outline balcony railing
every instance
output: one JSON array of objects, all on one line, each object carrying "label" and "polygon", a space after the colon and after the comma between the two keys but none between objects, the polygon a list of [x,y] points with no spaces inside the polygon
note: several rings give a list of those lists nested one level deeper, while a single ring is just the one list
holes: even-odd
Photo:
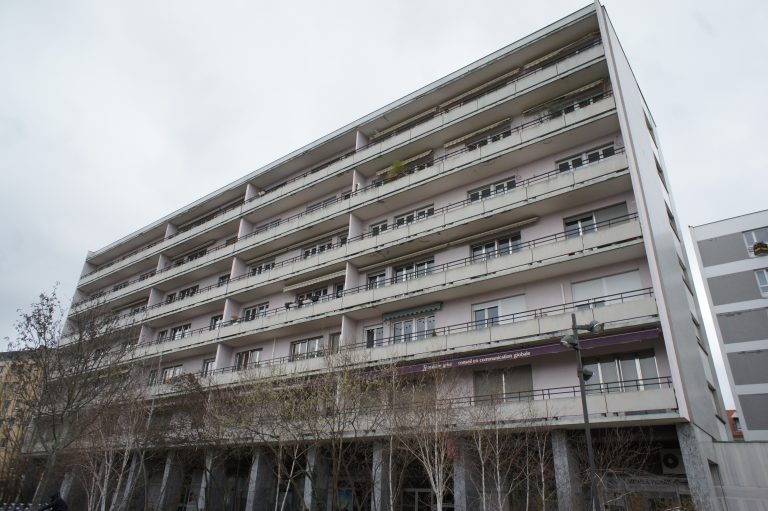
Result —
[{"label": "balcony railing", "polygon": [[[506,326],[521,321],[568,313],[589,308],[624,303],[655,296],[651,287],[598,297],[587,300],[576,301],[499,316],[497,322],[484,321],[480,322],[473,321],[446,325],[427,330],[421,336],[415,332],[406,339],[405,336],[394,336],[370,342],[366,340],[340,346],[337,351],[347,351],[377,348],[397,344],[411,343],[428,340],[434,337]],[[287,363],[310,358],[316,358],[329,354],[328,347],[304,357],[298,358],[294,355],[272,358],[252,363],[247,366],[236,365],[198,373],[202,376],[234,372],[261,367],[279,366]],[[208,332],[216,329],[206,327],[195,331],[188,331],[181,338],[186,338],[198,333]],[[157,339],[140,345],[145,346],[164,343],[174,339],[165,338],[161,340]],[[486,341],[477,346],[488,346]]]},{"label": "balcony railing", "polygon": [[[477,199],[468,198],[433,210],[433,215],[453,210],[481,200],[485,200],[511,192],[516,189],[526,187],[536,183],[544,181],[567,172],[575,172],[589,167],[605,159],[612,158],[624,153],[625,149],[619,146],[610,157],[600,154],[599,159],[595,159],[577,168],[565,171],[558,169],[545,172],[517,182],[515,188],[502,191],[493,191],[490,195]],[[388,231],[374,232],[366,232],[354,237],[349,238],[341,242],[333,243],[327,250],[332,250],[343,246],[352,241],[356,241],[370,237],[377,236]],[[124,284],[121,288],[146,280],[151,277],[182,265],[175,264],[160,270],[147,273]],[[274,263],[266,272],[292,264],[308,258],[302,254],[297,256]],[[117,291],[107,291],[72,304],[74,308],[88,302],[95,301]],[[414,173],[429,167],[431,163],[427,166],[420,164],[407,167],[405,172],[409,174]],[[234,282],[251,277],[253,273],[249,272],[232,278],[228,282]],[[380,185],[370,185],[350,194],[355,195]],[[233,243],[229,243],[208,249],[207,253],[229,246]],[[220,284],[213,284],[197,291],[202,292],[221,286]],[[257,233],[251,233],[238,239],[238,241],[252,236]],[[166,304],[161,303],[147,308],[149,310]],[[298,217],[309,214],[305,212],[293,216]],[[330,205],[344,199],[339,199],[328,203]],[[261,229],[258,234],[262,233],[268,229]],[[398,227],[393,225],[392,230]],[[411,224],[405,224],[403,227]],[[123,317],[131,314],[120,316]]]},{"label": "balcony railing", "polygon": [[[175,233],[132,251],[104,264],[100,265],[93,271],[83,274],[82,279],[156,246],[165,241],[173,238],[203,224],[210,222],[216,218],[253,201],[265,195],[276,191],[292,183],[305,178],[337,162],[341,161],[390,137],[429,121],[433,116],[421,118],[419,122],[402,129],[387,134],[366,145],[347,152],[338,157],[314,167],[308,171],[293,177],[268,190],[265,194],[253,197],[236,204],[221,209],[208,216],[203,220],[185,226]],[[439,112],[445,113],[497,91],[504,87],[580,53],[601,44],[601,40],[597,38],[587,43],[583,46],[576,47],[556,59],[544,63],[539,67],[533,67],[512,79],[474,95],[466,97],[461,101]],[[572,110],[572,107],[564,107],[564,111]]]},{"label": "balcony railing", "polygon": [[[455,260],[387,279],[342,290],[335,293],[307,300],[300,304],[296,302],[286,302],[284,309],[276,308],[261,313],[256,317],[261,317],[283,313],[297,307],[308,306],[314,303],[325,302],[365,291],[381,288],[453,269],[487,261],[495,258],[517,253],[524,249],[530,249],[576,237],[572,232],[568,231],[561,232],[514,244],[507,250],[500,250],[490,251],[482,255],[477,255]],[[165,301],[149,306],[144,306],[140,309],[136,309],[122,315],[113,317],[116,321],[170,305],[214,289],[221,288],[232,282],[250,277],[254,274],[250,272],[223,283],[213,284],[199,289],[194,293],[184,298],[178,298],[172,301]],[[637,212],[598,222],[593,227],[597,231],[629,222],[638,218]],[[249,320],[243,319],[222,323],[223,327]],[[291,260],[293,262],[307,258],[300,256]],[[527,266],[526,264],[516,266],[511,268]],[[284,260],[281,265],[289,262]]]}]

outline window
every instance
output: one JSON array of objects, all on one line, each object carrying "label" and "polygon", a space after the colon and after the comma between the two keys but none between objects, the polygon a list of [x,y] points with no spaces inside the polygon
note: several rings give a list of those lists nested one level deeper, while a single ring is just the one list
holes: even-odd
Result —
[{"label": "window", "polygon": [[336,298],[343,296],[344,292],[344,283],[337,283],[335,284],[334,285],[334,294]]},{"label": "window", "polygon": [[758,286],[762,295],[764,296],[768,296],[768,270],[764,269],[756,270],[755,274],[757,279]]},{"label": "window", "polygon": [[317,302],[323,297],[328,295],[328,287],[322,287],[324,288],[319,288],[303,293],[297,295],[297,301],[300,307],[311,302]]},{"label": "window", "polygon": [[151,386],[157,385],[158,382],[157,377],[157,371],[152,369],[149,373],[148,381],[148,385]]},{"label": "window", "polygon": [[593,377],[587,382],[588,390],[594,393],[599,389],[609,392],[633,391],[659,388],[658,371],[654,351],[645,351],[638,353],[628,353],[611,355],[584,360],[584,367],[593,372]]},{"label": "window", "polygon": [[199,286],[196,285],[185,289],[183,289],[179,292],[179,296],[178,299],[181,300],[188,298],[192,296],[198,292]]},{"label": "window", "polygon": [[399,216],[394,218],[394,227],[397,228],[426,219],[434,214],[434,209],[433,205],[429,205]]},{"label": "window", "polygon": [[291,360],[295,360],[309,358],[314,358],[322,355],[323,346],[322,345],[322,336],[293,342],[290,349]]},{"label": "window", "polygon": [[251,275],[258,275],[263,273],[269,271],[274,268],[275,265],[274,260],[269,260],[267,261],[263,261],[256,263],[251,266]]},{"label": "window", "polygon": [[471,141],[466,143],[466,147],[468,151],[472,151],[478,148],[486,145],[490,142],[496,142],[511,135],[511,128],[507,127],[507,128],[498,130],[498,131],[483,135],[479,138],[475,138]]},{"label": "window", "polygon": [[386,275],[385,271],[381,271],[367,275],[367,289],[373,289],[383,287],[386,285]]},{"label": "window", "polygon": [[748,253],[752,254],[753,250],[754,244],[758,242],[768,242],[768,227],[762,228],[750,231],[744,232],[743,235],[745,243]]},{"label": "window", "polygon": [[426,275],[431,274],[434,266],[434,261],[433,257],[422,261],[409,263],[401,266],[395,267],[393,273],[393,282],[401,282],[412,279],[422,277]]},{"label": "window", "polygon": [[223,315],[219,314],[211,317],[209,326],[209,330],[214,330],[218,328],[222,322],[223,320]]},{"label": "window", "polygon": [[486,328],[498,324],[499,309],[498,306],[490,306],[492,307],[478,308],[473,308],[473,319],[475,328]]},{"label": "window", "polygon": [[468,197],[470,202],[474,202],[485,199],[492,196],[505,193],[515,188],[516,184],[516,179],[514,177],[482,187],[468,192]]},{"label": "window", "polygon": [[635,270],[629,272],[593,279],[572,284],[572,297],[578,309],[588,309],[640,298],[636,291],[641,289],[641,281],[639,271]]},{"label": "window", "polygon": [[520,233],[514,233],[502,237],[471,246],[472,261],[476,262],[508,254],[519,251],[521,247],[521,237]]},{"label": "window", "polygon": [[329,334],[329,346],[332,353],[338,353],[340,346],[340,332],[337,332]]},{"label": "window", "polygon": [[564,219],[565,232],[566,238],[581,236],[620,223],[628,221],[628,211],[626,203],[620,203],[615,205],[571,217]]},{"label": "window", "polygon": [[142,281],[152,277],[155,275],[155,271],[153,270],[151,271],[140,275],[139,280]]},{"label": "window", "polygon": [[174,302],[176,299],[176,293],[171,293],[166,296],[165,303],[168,304]]},{"label": "window", "polygon": [[177,266],[190,262],[194,260],[202,257],[206,255],[208,249],[203,248],[178,258],[174,261],[174,265]]},{"label": "window", "polygon": [[375,224],[370,225],[370,231],[372,236],[377,236],[382,233],[386,231],[388,227],[387,222],[388,221],[386,221]]},{"label": "window", "polygon": [[260,226],[255,229],[254,228],[253,234],[258,234],[264,232],[268,230],[276,227],[280,225],[281,221],[279,218],[274,220]]},{"label": "window", "polygon": [[238,239],[236,235],[235,237],[231,237],[229,238],[225,241],[225,245],[228,246],[232,245],[236,243]]},{"label": "window", "polygon": [[365,336],[366,348],[371,348],[375,347],[384,345],[384,339],[383,326],[379,325],[365,329]]},{"label": "window", "polygon": [[245,308],[243,311],[243,317],[244,321],[250,321],[258,317],[262,317],[266,315],[268,308],[269,303],[265,302],[251,307]]},{"label": "window", "polygon": [[430,335],[435,335],[435,320],[434,315],[422,317],[413,319],[409,319],[393,323],[393,342],[409,342],[418,339],[423,339]]},{"label": "window", "polygon": [[473,376],[474,392],[477,402],[499,402],[503,400],[532,400],[533,393],[532,367],[528,365],[484,371],[476,371]]},{"label": "window", "polygon": [[519,295],[479,304],[472,305],[472,319],[475,328],[486,328],[500,324],[510,323],[514,321],[514,315],[522,312],[526,310],[526,302],[525,295]]},{"label": "window", "polygon": [[215,358],[211,358],[203,360],[202,369],[202,375],[204,376],[208,376],[212,374],[212,373],[215,369]]},{"label": "window", "polygon": [[316,244],[305,248],[302,250],[304,259],[324,252],[327,250],[330,250],[333,246],[332,239],[327,239]]},{"label": "window", "polygon": [[227,275],[223,275],[218,277],[217,286],[221,287],[225,285],[229,282],[230,278],[228,274]]},{"label": "window", "polygon": [[576,169],[585,165],[597,162],[602,159],[615,155],[615,151],[613,143],[607,145],[591,149],[584,152],[556,161],[556,167],[559,171],[564,172]]},{"label": "window", "polygon": [[115,292],[120,290],[128,286],[130,282],[126,281],[113,286],[113,287],[112,291]]},{"label": "window", "polygon": [[174,383],[178,376],[181,375],[183,366],[181,364],[176,366],[170,367],[162,369],[161,378],[161,384],[167,384]]},{"label": "window", "polygon": [[184,325],[175,327],[170,329],[170,335],[171,339],[175,340],[190,335],[191,324]]},{"label": "window", "polygon": [[166,340],[168,337],[168,330],[163,330],[159,332],[158,333],[158,339],[157,337],[158,342],[162,342]]},{"label": "window", "polygon": [[249,350],[236,353],[235,358],[235,365],[237,371],[243,370],[254,367],[259,363],[261,348],[257,349]]},{"label": "window", "polygon": [[131,306],[130,313],[133,314],[137,314],[142,312],[146,310],[146,304],[139,304],[141,305],[136,305],[132,307]]}]

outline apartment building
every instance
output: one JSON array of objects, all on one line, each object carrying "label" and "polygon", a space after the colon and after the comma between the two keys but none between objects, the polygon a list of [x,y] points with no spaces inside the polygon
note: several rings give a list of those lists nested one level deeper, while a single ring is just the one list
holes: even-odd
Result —
[{"label": "apartment building", "polygon": [[743,438],[748,441],[768,440],[768,374],[765,369],[768,359],[768,274],[768,244],[768,209],[690,228],[709,304],[737,409]]},{"label": "apartment building", "polygon": [[[593,374],[589,383],[589,414],[596,433],[611,427],[652,431],[657,449],[643,476],[624,480],[621,492],[637,494],[637,505],[695,505],[697,510],[720,509],[716,498],[717,462],[712,440],[727,438],[726,418],[697,309],[655,125],[605,11],[597,3],[576,12],[326,136],[87,256],[70,316],[108,305],[122,326],[139,325],[133,362],[155,368],[147,383],[154,396],[169,391],[180,374],[197,374],[214,387],[233,385],[278,366],[287,373],[324,370],[327,353],[356,352],[366,364],[394,363],[405,372],[418,372],[436,362],[452,371],[462,403],[471,408],[488,396],[501,396],[507,414],[524,409],[551,432],[558,509],[580,509],[585,495],[575,475],[573,435],[583,427],[575,353],[559,343],[576,313],[579,323],[601,322],[603,332],[582,336],[582,358]],[[182,509],[207,491],[201,469],[177,467],[171,452],[150,478],[149,492],[158,509]],[[259,454],[232,463],[248,467],[230,476],[240,490],[230,509],[265,509],[273,500]],[[447,507],[474,509],[471,468],[457,455]],[[399,495],[400,509],[430,509],[434,503],[428,487],[413,485]],[[292,504],[323,510],[327,493],[305,491]],[[386,509],[358,495],[348,490],[358,509]],[[618,496],[615,509],[636,509]],[[740,408],[748,427],[751,415]]]}]

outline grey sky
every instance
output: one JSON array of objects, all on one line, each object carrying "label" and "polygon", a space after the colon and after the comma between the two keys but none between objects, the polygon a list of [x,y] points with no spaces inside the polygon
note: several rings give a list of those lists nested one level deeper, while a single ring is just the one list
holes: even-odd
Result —
[{"label": "grey sky", "polygon": [[[4,0],[0,5],[0,236],[0,338],[11,335],[16,312],[59,280],[62,298],[71,297],[87,249],[96,249],[333,130],[586,5],[585,0],[459,2],[454,0],[391,0],[387,2],[334,1],[322,2],[169,1],[87,2]],[[761,124],[768,116],[765,98],[768,3],[763,1],[657,0],[635,1],[606,0],[607,8],[657,122],[680,221],[685,226],[765,208]]]}]

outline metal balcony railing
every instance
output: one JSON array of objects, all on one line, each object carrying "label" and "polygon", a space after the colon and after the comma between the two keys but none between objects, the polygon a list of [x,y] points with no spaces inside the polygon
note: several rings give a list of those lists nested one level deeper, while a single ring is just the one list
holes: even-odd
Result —
[{"label": "metal balcony railing", "polygon": [[[367,340],[343,345],[332,352],[378,348],[398,344],[402,344],[428,340],[438,336],[448,335],[491,328],[502,327],[521,321],[549,316],[557,314],[564,314],[584,309],[600,307],[653,297],[654,295],[652,288],[643,288],[589,299],[533,309],[512,314],[502,315],[492,321],[472,321],[446,325],[407,335],[393,336],[376,340],[372,342]],[[201,376],[211,376],[217,374],[237,372],[255,368],[277,366],[296,361],[322,357],[331,353],[330,348],[323,349],[300,355],[291,355],[262,360],[245,365],[235,365],[197,373],[191,373]],[[190,337],[196,332],[212,331],[208,328],[190,332],[180,338]],[[139,344],[143,346],[167,342],[170,338],[165,340]]]},{"label": "metal balcony railing", "polygon": [[[601,40],[598,38],[587,43],[583,46],[576,47],[558,57],[539,66],[525,70],[514,78],[465,98],[447,108],[435,113],[435,115],[445,113],[497,91],[530,75],[556,64],[588,49],[601,44]],[[231,211],[264,196],[260,195],[245,200],[241,203],[236,204],[217,210],[203,219],[184,226],[175,233],[141,247],[99,266],[91,272],[83,274],[81,278],[86,277],[112,266],[137,254],[150,249],[163,242],[209,222]],[[368,144],[347,152],[338,157],[311,168],[309,171],[293,177],[266,191],[265,195],[276,191],[292,183],[305,178],[333,164],[381,142],[392,136],[413,128],[432,119],[434,116],[421,118],[418,122],[380,137]]]},{"label": "metal balcony railing", "polygon": [[[286,302],[283,308],[273,308],[259,314],[248,320],[242,319],[222,323],[221,326],[226,326],[276,314],[280,314],[296,308],[306,307],[316,303],[326,302],[361,292],[376,289],[451,270],[457,268],[479,263],[517,253],[524,249],[530,249],[576,237],[571,231],[563,231],[558,233],[545,236],[524,242],[519,242],[510,246],[509,250],[500,250],[490,251],[480,256],[475,255],[432,266],[428,268],[407,273],[371,284],[369,283],[354,287],[345,289],[332,294],[314,297],[301,303],[293,302]],[[172,301],[165,301],[149,306],[143,306],[119,316],[115,316],[113,320],[120,320],[173,304],[211,290],[223,287],[229,283],[253,276],[251,272],[222,283],[213,284],[200,289],[184,298],[177,298]],[[599,222],[594,225],[594,230],[598,231],[638,219],[637,213],[633,213]],[[508,267],[513,268],[527,266],[527,264]],[[206,329],[199,329],[193,332],[202,332]],[[300,256],[292,261],[306,258]],[[590,235],[591,231],[584,234]]]}]

